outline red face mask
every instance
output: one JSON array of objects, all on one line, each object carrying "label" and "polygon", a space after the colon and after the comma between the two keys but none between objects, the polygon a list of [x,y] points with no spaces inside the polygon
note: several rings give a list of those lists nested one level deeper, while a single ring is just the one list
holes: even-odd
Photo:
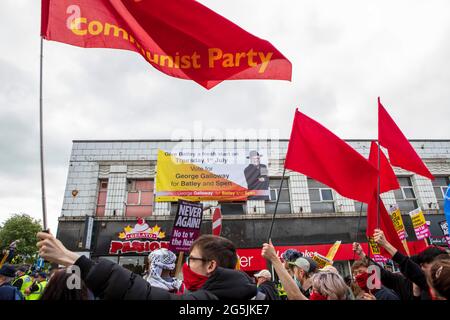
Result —
[{"label": "red face mask", "polygon": [[367,283],[369,275],[367,272],[366,272],[359,274],[356,277],[355,275],[355,280],[357,284],[360,288],[366,292],[369,292],[369,290],[367,286]]},{"label": "red face mask", "polygon": [[310,295],[309,300],[327,300],[327,296],[325,296],[315,291],[313,291]]},{"label": "red face mask", "polygon": [[191,270],[189,266],[185,263],[182,268],[183,277],[183,281],[186,288],[190,291],[195,291],[201,288],[208,279],[208,277],[196,273]]}]

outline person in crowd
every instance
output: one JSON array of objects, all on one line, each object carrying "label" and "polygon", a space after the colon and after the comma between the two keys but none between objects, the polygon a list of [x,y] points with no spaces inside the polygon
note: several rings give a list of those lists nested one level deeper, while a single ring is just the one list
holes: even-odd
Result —
[{"label": "person in crowd", "polygon": [[0,300],[23,300],[23,296],[19,290],[14,286],[11,283],[15,276],[15,270],[13,266],[8,264],[4,264],[0,269]]},{"label": "person in crowd", "polygon": [[349,287],[345,283],[342,277],[336,272],[329,269],[324,271],[322,270],[314,274],[311,279],[312,283],[312,290],[309,299],[312,300],[348,300],[353,298],[349,294]]},{"label": "person in crowd", "polygon": [[32,285],[28,288],[25,291],[26,300],[39,300],[41,297],[47,284],[47,274],[44,272],[39,272],[34,274],[35,279]]},{"label": "person in crowd", "polygon": [[254,298],[257,294],[257,287],[252,282],[250,277],[243,272],[234,269],[237,263],[236,249],[233,243],[228,239],[211,235],[202,235],[192,243],[186,263],[182,266],[183,279],[185,287],[185,293],[181,295],[174,294],[163,289],[151,286],[148,282],[141,277],[111,261],[101,258],[97,263],[83,256],[79,256],[65,248],[63,244],[50,233],[39,232],[37,235],[40,240],[38,243],[39,255],[48,261],[58,263],[65,266],[77,265],[80,269],[82,279],[95,296],[101,299],[150,300],[168,300],[175,299],[198,300],[228,300],[235,299],[246,300]]},{"label": "person in crowd", "polygon": [[171,277],[170,272],[175,269],[175,263],[177,258],[175,254],[169,250],[164,248],[163,248],[153,251],[149,255],[149,274],[147,278],[146,278],[152,287],[156,287],[161,288],[170,292],[179,292],[182,286],[182,281],[174,277]]},{"label": "person in crowd", "polygon": [[428,284],[431,290],[431,294],[434,299],[441,300],[450,300],[450,260],[447,255],[439,255],[430,265],[426,274]]},{"label": "person in crowd", "polygon": [[311,280],[312,275],[318,271],[318,267],[315,261],[308,257],[304,256],[297,259],[293,262],[288,263],[293,267],[293,278],[303,295],[308,299],[312,291],[312,278]]},{"label": "person in crowd", "polygon": [[353,263],[351,270],[354,277],[356,284],[360,287],[363,292],[373,295],[377,300],[400,300],[399,296],[392,290],[386,287],[381,284],[379,289],[375,288],[371,288],[371,284],[375,287],[375,281],[370,281],[369,276],[368,269],[369,265],[366,260],[358,260]]},{"label": "person in crowd", "polygon": [[446,254],[446,251],[434,246],[429,247],[416,256],[411,258],[404,255],[393,246],[386,239],[383,231],[375,228],[374,237],[375,242],[385,249],[392,257],[392,260],[398,264],[401,272],[405,278],[412,282],[411,284],[413,296],[425,300],[431,299],[429,292],[430,289],[427,282],[425,274],[428,270],[433,260],[440,254]]},{"label": "person in crowd", "polygon": [[270,261],[286,293],[288,300],[307,300],[312,290],[312,286],[311,275],[317,270],[317,264],[312,259],[305,257],[300,257],[296,259],[294,263],[290,262],[293,266],[293,278],[289,273],[277,255],[274,247],[270,240],[270,243],[264,243],[262,249],[261,255],[266,259]]},{"label": "person in crowd", "polygon": [[33,283],[33,279],[27,274],[28,268],[26,265],[19,267],[19,268],[16,273],[16,278],[12,281],[12,285],[16,287],[21,293],[24,297],[25,295],[25,290],[29,288]]},{"label": "person in crowd", "polygon": [[94,298],[93,294],[90,292],[84,282],[80,279],[72,279],[70,278],[78,275],[66,271],[66,269],[58,269],[53,272],[51,277],[40,298],[40,300],[93,300]]},{"label": "person in crowd", "polygon": [[290,248],[292,249],[287,249],[281,256],[282,260],[283,258],[285,268],[287,269],[289,273],[293,276],[293,268],[290,263],[291,262],[295,262],[298,258],[303,257],[303,254],[297,250]]},{"label": "person in crowd", "polygon": [[264,294],[266,298],[264,299],[269,300],[281,300],[276,284],[272,280],[272,276],[270,272],[266,269],[263,269],[254,275],[258,289],[258,290]]}]

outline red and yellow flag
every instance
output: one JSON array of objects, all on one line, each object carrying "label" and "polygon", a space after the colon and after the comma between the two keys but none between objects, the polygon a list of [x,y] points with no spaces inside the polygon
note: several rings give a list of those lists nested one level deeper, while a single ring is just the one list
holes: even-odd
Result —
[{"label": "red and yellow flag", "polygon": [[292,64],[272,44],[249,33],[196,1],[188,0],[169,1],[165,0],[42,0],[41,34],[44,39],[56,41],[87,48],[110,48],[134,51],[142,55],[147,62],[160,71],[171,76],[183,79],[190,79],[209,89],[225,80],[248,79],[268,79],[291,80]]}]

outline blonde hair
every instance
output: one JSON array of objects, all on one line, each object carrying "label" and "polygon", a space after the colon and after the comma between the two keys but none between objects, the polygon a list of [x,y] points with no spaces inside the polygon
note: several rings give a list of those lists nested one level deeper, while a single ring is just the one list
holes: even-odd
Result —
[{"label": "blonde hair", "polygon": [[329,271],[320,271],[312,276],[312,288],[322,295],[328,297],[328,300],[346,300],[348,295],[349,289],[340,275],[336,273]]}]

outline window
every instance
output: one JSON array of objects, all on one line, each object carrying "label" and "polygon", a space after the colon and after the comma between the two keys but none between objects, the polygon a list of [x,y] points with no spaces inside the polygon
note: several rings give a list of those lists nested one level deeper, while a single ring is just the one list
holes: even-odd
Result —
[{"label": "window", "polygon": [[355,208],[355,212],[357,212],[359,214],[361,210],[361,203],[362,205],[362,212],[367,212],[368,206],[368,204],[366,203],[361,202],[357,201],[354,202]]},{"label": "window", "polygon": [[275,178],[271,177],[269,180],[270,200],[266,202],[266,213],[273,214],[275,209],[277,199],[279,196],[279,201],[277,209],[277,213],[288,214],[286,213],[291,213],[290,195],[289,192],[288,178],[284,177],[283,185],[281,191],[280,190],[281,178]]},{"label": "window", "polygon": [[138,217],[149,216],[152,214],[153,208],[153,184],[154,184],[152,180],[133,180],[129,179],[127,182],[127,193],[126,212],[126,216]]},{"label": "window", "polygon": [[444,198],[447,188],[450,183],[450,177],[448,176],[437,176],[436,175],[435,180],[432,181],[434,191],[439,204],[440,211],[443,212],[444,206]]},{"label": "window", "polygon": [[97,216],[104,216],[105,212],[106,201],[107,193],[108,180],[101,179],[100,181],[99,179],[99,188],[97,200],[96,215]]},{"label": "window", "polygon": [[394,190],[395,199],[401,211],[410,212],[418,207],[417,203],[417,199],[414,191],[410,177],[398,177],[398,181],[400,185],[400,189]]},{"label": "window", "polygon": [[224,203],[220,203],[221,211],[223,215],[241,215],[245,214],[246,210],[246,203],[244,202],[222,202]]},{"label": "window", "polygon": [[308,178],[307,183],[308,181],[308,189],[310,198],[311,206],[311,213],[331,213],[335,212],[334,199],[332,189],[325,185],[313,179]]}]

